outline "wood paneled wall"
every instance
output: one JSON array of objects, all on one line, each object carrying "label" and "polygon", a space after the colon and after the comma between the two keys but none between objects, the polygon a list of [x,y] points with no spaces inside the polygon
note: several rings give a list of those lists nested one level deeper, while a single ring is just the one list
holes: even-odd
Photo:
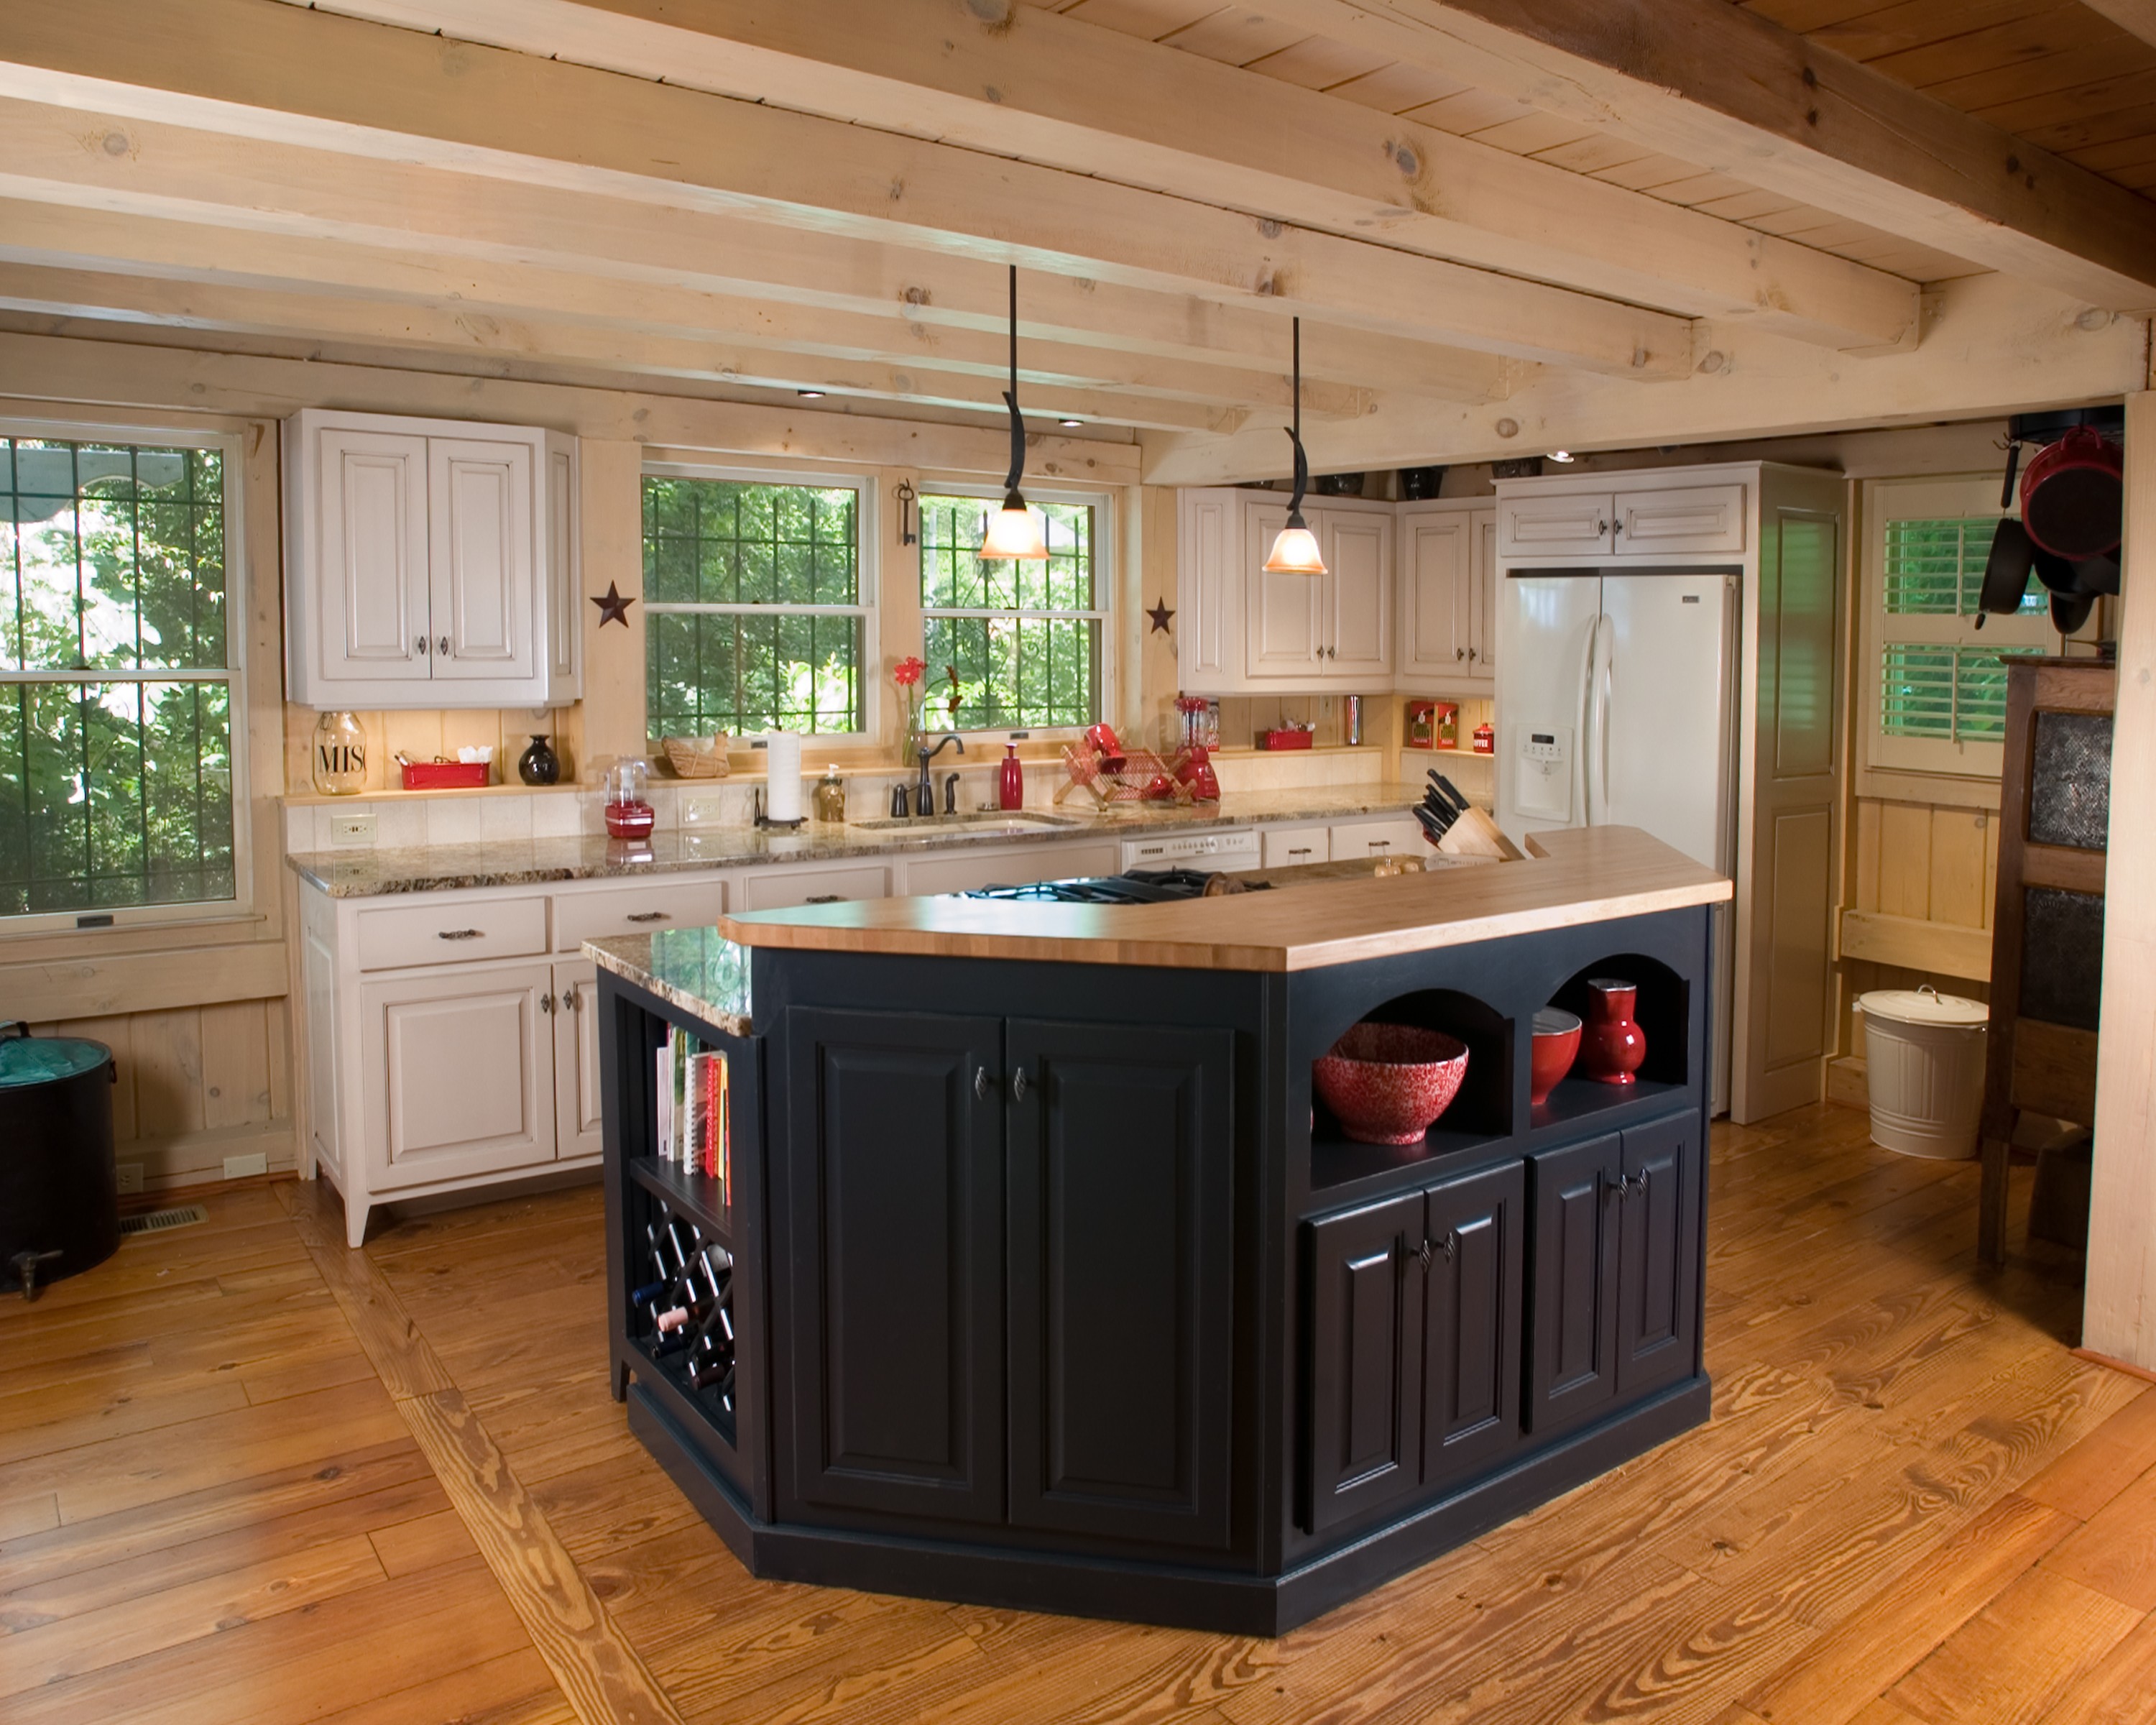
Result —
[{"label": "wood paneled wall", "polygon": [[105,1044],[114,1053],[116,1080],[113,1099],[116,1158],[121,1164],[139,1163],[148,1191],[224,1178],[224,1158],[261,1153],[272,1169],[290,1168],[293,1151],[290,1034],[285,1000],[270,999],[36,1024],[38,1034],[80,1036]]}]

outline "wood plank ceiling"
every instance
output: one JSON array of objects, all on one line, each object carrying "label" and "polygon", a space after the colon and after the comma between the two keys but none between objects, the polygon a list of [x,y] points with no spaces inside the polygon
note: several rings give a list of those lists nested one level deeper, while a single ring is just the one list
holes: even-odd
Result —
[{"label": "wood plank ceiling", "polygon": [[[1965,361],[1991,345],[2073,393],[2132,386],[2133,337],[2107,326],[2155,307],[2156,72],[2136,0],[2101,0],[2124,24],[2074,0],[807,0],[777,11],[734,0],[172,0],[149,16],[121,0],[0,17],[0,326],[779,403],[819,390],[824,408],[979,423],[999,406],[1004,264],[1021,265],[1023,393],[1030,414],[1163,450],[1163,470],[1258,470],[1286,404],[1285,313],[1305,318],[1305,406],[1318,465],[1349,465],[1566,434],[1590,448],[1637,420],[1649,442],[1720,422],[1683,405],[1737,371],[1773,378],[1804,424],[1921,416],[1940,375],[1938,331],[1960,326]],[[1758,123],[1716,84],[1716,57],[1758,56]],[[1995,411],[2007,396],[1958,379],[1941,410]],[[1819,104],[1774,133],[1798,63]]]}]

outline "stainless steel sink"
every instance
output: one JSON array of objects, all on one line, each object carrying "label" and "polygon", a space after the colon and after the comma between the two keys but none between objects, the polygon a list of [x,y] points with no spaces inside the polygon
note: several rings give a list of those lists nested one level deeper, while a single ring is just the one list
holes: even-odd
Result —
[{"label": "stainless steel sink", "polygon": [[1075,828],[1081,824],[1070,817],[1020,811],[982,813],[935,817],[880,818],[849,823],[855,829],[869,832],[885,832],[928,837],[938,834],[1014,835]]}]

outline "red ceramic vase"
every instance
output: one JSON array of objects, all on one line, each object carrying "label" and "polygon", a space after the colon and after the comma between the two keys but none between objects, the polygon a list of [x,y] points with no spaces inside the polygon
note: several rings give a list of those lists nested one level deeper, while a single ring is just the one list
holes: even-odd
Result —
[{"label": "red ceramic vase", "polygon": [[1588,980],[1588,1012],[1580,1045],[1579,1065],[1585,1077],[1620,1086],[1632,1085],[1646,1054],[1645,1034],[1632,1017],[1636,1004],[1636,984],[1608,978]]}]

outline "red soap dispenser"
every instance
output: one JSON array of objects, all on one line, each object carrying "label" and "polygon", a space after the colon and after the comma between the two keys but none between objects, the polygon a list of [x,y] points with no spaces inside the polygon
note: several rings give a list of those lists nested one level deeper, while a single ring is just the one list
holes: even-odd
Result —
[{"label": "red soap dispenser", "polygon": [[998,807],[1004,811],[1021,810],[1024,806],[1024,778],[1022,764],[1018,757],[1015,742],[1007,742],[1006,755],[1000,766],[998,788]]}]

